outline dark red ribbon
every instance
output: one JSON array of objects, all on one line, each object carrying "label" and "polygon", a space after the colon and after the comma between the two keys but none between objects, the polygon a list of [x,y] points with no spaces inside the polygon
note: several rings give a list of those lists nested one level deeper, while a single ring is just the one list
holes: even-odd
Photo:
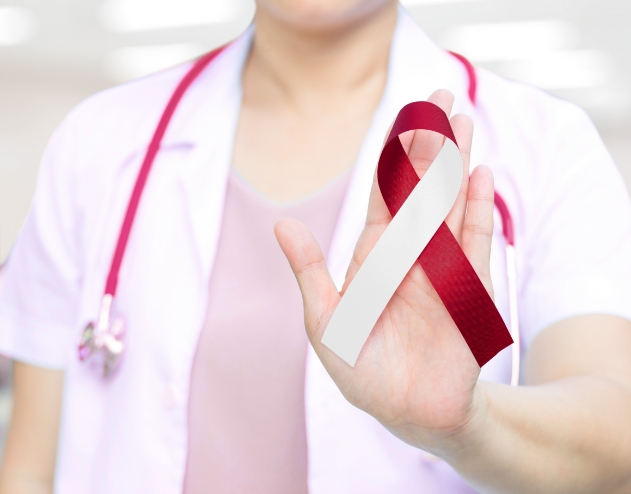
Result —
[{"label": "dark red ribbon", "polygon": [[[494,303],[447,225],[443,222],[417,260],[420,264],[464,338],[480,367],[513,342],[508,330]],[[398,137],[406,131],[423,129],[436,132],[457,143],[447,116],[443,110],[430,102],[415,102],[407,105],[399,112],[380,157],[377,171],[379,188],[393,218],[420,180]]]}]

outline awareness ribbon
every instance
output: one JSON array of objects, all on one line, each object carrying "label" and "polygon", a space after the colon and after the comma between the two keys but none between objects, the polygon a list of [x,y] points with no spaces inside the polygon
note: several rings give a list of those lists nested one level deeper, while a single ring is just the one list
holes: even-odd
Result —
[{"label": "awareness ribbon", "polygon": [[[513,342],[509,332],[494,303],[444,220],[455,203],[463,178],[463,163],[448,117],[442,109],[430,102],[414,102],[403,107],[397,116],[379,159],[377,174],[380,191],[393,218],[346,290],[325,331],[322,342],[350,365],[354,365],[365,342],[390,299],[415,262],[418,261],[465,340],[480,367]],[[409,130],[431,130],[446,137],[444,147],[420,180],[398,137]]]}]

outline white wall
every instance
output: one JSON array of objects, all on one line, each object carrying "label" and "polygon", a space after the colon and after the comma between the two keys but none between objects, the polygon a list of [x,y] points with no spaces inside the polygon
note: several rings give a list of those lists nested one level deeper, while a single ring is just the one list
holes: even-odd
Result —
[{"label": "white wall", "polygon": [[627,187],[631,192],[631,126],[620,126],[622,127],[602,129],[601,134],[606,145],[619,168],[627,185]]}]

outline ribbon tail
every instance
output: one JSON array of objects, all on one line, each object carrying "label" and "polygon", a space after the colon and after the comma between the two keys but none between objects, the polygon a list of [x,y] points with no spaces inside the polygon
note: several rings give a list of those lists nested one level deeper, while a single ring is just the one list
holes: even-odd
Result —
[{"label": "ribbon tail", "polygon": [[509,332],[494,303],[448,226],[443,222],[418,258],[420,264],[464,338],[480,367],[513,342]]}]

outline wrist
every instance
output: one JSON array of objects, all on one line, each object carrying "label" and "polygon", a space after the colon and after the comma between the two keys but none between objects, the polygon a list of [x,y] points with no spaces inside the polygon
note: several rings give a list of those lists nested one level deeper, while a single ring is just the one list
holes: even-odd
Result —
[{"label": "wrist", "polygon": [[488,390],[484,382],[478,381],[474,388],[470,407],[460,424],[451,430],[442,432],[436,444],[436,449],[433,453],[452,464],[460,463],[478,455],[483,447],[485,438],[489,436],[490,423],[489,418],[490,413],[489,406]]}]

